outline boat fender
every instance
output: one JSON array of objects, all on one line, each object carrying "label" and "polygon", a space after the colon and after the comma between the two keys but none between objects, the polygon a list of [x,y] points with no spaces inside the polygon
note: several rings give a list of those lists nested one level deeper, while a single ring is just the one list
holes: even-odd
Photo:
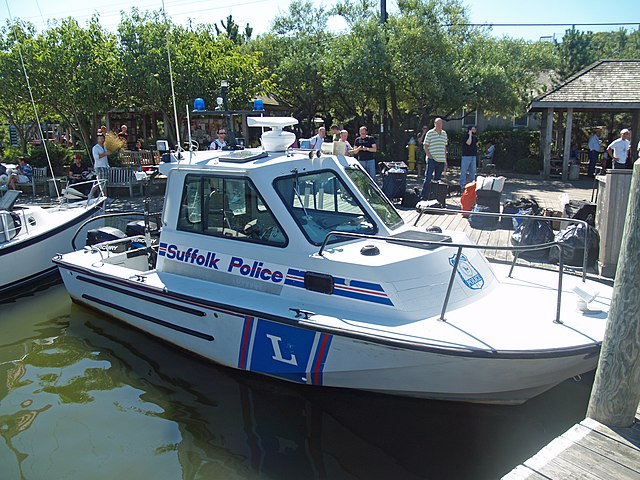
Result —
[{"label": "boat fender", "polygon": [[426,228],[426,230],[427,232],[442,233],[442,231],[441,227],[437,226],[430,226]]},{"label": "boat fender", "polygon": [[377,246],[373,245],[365,245],[365,246],[361,248],[360,253],[365,256],[375,256],[380,254],[379,248]]}]

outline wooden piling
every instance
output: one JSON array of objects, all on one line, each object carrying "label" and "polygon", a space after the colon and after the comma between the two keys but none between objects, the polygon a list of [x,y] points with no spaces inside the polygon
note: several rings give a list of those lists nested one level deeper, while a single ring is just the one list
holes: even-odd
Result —
[{"label": "wooden piling", "polygon": [[599,362],[587,412],[587,416],[610,427],[629,427],[633,422],[640,399],[640,159],[634,163],[627,214],[624,226],[622,242],[609,316]]}]

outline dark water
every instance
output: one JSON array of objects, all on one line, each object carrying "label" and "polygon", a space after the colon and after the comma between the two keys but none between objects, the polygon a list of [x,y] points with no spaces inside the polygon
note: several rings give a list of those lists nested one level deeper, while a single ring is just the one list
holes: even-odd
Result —
[{"label": "dark water", "polygon": [[497,479],[585,416],[592,376],[579,382],[569,381],[520,407],[502,407],[426,401],[332,389],[320,389],[287,384],[220,367],[192,357],[92,311],[73,305],[60,285],[0,306],[0,479],[26,479],[346,479]]}]

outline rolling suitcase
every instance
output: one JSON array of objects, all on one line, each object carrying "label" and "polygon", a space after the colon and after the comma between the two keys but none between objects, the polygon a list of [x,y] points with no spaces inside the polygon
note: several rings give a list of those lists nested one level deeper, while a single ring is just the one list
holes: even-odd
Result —
[{"label": "rolling suitcase", "polygon": [[432,181],[430,185],[429,194],[429,200],[435,200],[439,203],[442,208],[446,208],[446,198],[448,194],[448,183],[441,181]]}]

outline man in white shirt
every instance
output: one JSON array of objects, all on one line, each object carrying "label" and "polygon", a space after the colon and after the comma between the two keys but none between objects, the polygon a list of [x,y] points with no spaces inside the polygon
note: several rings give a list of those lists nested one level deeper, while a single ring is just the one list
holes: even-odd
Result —
[{"label": "man in white shirt", "polygon": [[591,136],[588,141],[589,157],[588,176],[593,177],[595,174],[595,170],[597,162],[601,149],[600,141],[599,137],[601,133],[601,128],[595,128]]},{"label": "man in white shirt", "polygon": [[622,169],[626,168],[627,155],[630,148],[630,142],[628,139],[630,135],[630,131],[627,128],[622,129],[620,138],[615,140],[607,147],[607,151],[613,162],[613,169]]},{"label": "man in white shirt", "polygon": [[310,138],[310,148],[313,150],[320,150],[323,142],[326,135],[326,131],[325,127],[319,127],[316,135]]},{"label": "man in white shirt", "polygon": [[99,180],[107,180],[109,168],[108,157],[110,153],[105,146],[105,134],[100,130],[97,134],[97,142],[92,149],[92,154],[94,162],[94,169]]}]

